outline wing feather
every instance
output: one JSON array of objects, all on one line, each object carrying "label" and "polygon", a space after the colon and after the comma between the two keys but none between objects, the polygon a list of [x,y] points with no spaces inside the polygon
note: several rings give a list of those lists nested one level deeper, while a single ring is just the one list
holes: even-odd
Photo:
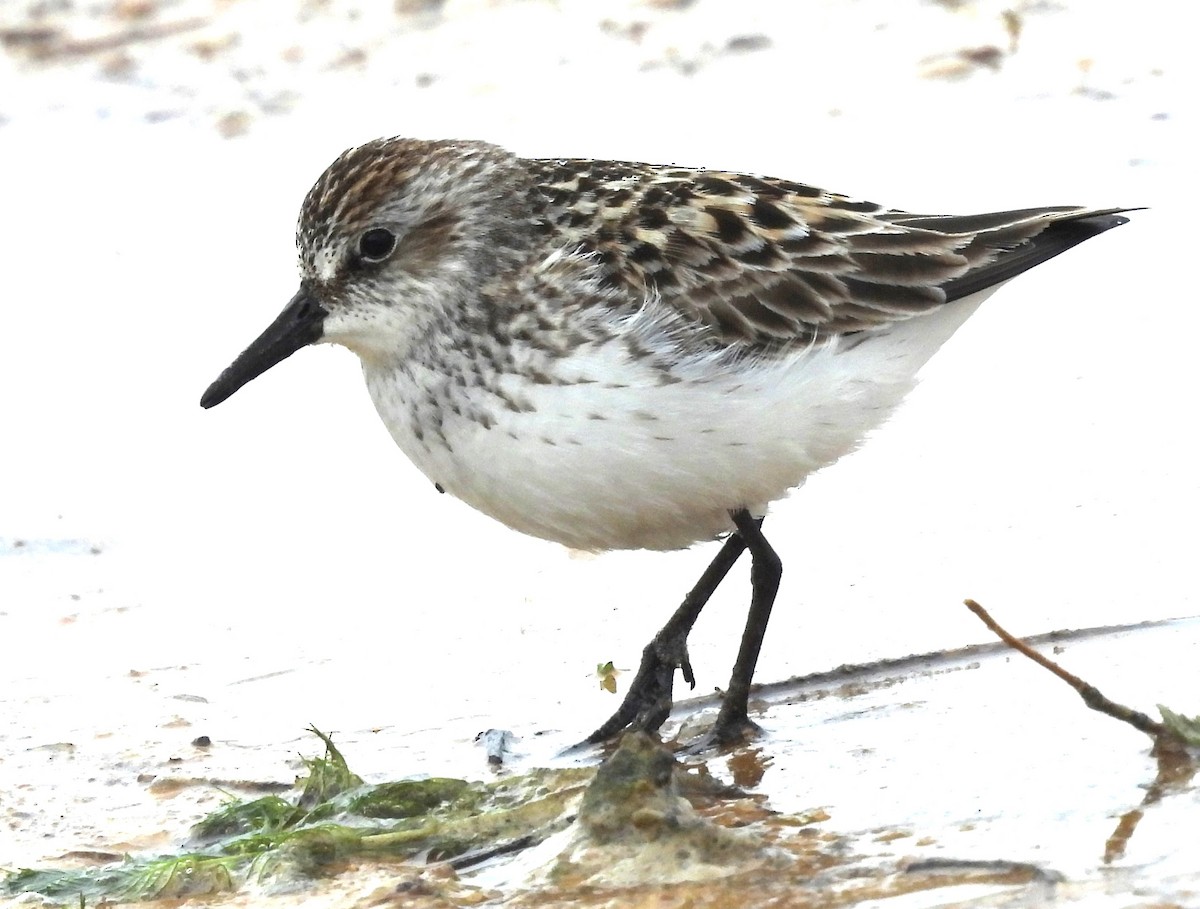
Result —
[{"label": "wing feather", "polygon": [[[633,301],[652,299],[713,332],[716,342],[734,345],[813,341],[839,334],[875,329],[925,313],[953,300],[1001,283],[1093,236],[1127,221],[1116,209],[1092,210],[1072,205],[966,215],[925,215],[893,210],[789,181],[731,173],[587,161],[537,161],[544,184],[545,229],[559,234],[563,246],[592,255],[602,283]],[[603,211],[602,230],[596,231],[596,218],[582,216]]]}]

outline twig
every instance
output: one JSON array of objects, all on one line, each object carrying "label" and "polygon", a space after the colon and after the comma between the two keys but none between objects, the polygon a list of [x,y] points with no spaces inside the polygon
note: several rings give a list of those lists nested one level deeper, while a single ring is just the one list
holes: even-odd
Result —
[{"label": "twig", "polygon": [[1183,736],[1168,725],[1154,721],[1144,714],[1108,700],[1095,688],[1036,651],[1001,627],[980,604],[968,598],[964,603],[994,633],[1007,645],[1041,665],[1075,688],[1088,707],[1127,723],[1154,737],[1154,746],[1151,752],[1157,763],[1157,776],[1148,788],[1140,806],[1122,815],[1105,845],[1103,860],[1107,865],[1123,857],[1130,840],[1144,816],[1146,807],[1162,799],[1167,793],[1184,791],[1198,770]]},{"label": "twig", "polygon": [[981,605],[970,598],[963,602],[986,626],[1010,647],[1052,672],[1076,690],[1088,707],[1127,723],[1158,740],[1165,736],[1174,736],[1168,728],[1144,714],[1109,700],[1099,690],[1063,668],[1055,662],[1034,650],[999,625]]},{"label": "twig", "polygon": [[464,854],[448,860],[447,864],[456,871],[471,867],[493,858],[522,851],[538,844],[539,841],[535,835],[528,834],[511,841],[492,847]]}]

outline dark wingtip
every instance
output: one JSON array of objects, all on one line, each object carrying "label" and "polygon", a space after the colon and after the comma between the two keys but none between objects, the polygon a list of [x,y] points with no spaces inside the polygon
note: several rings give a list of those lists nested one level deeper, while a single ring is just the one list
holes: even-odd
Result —
[{"label": "dark wingtip", "polygon": [[1130,219],[1122,213],[1127,212],[1145,210],[1144,208],[1133,208],[1129,209],[1119,209],[1107,212],[1090,215],[1075,219],[1059,222],[1062,226],[1071,225],[1077,228],[1084,228],[1079,232],[1087,234],[1080,241],[1119,226],[1129,223]]},{"label": "dark wingtip", "polygon": [[1142,208],[1114,208],[1077,215],[1068,215],[1053,221],[1040,232],[1014,249],[1001,253],[996,260],[942,285],[948,301],[959,299],[1010,279],[1104,232],[1130,222],[1124,213],[1142,210]]}]

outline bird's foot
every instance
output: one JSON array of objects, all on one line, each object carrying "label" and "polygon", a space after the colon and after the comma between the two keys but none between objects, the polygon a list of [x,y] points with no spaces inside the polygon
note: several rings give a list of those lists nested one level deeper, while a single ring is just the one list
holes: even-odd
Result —
[{"label": "bird's foot", "polygon": [[680,732],[679,740],[687,742],[679,747],[679,753],[691,756],[705,756],[715,752],[727,752],[751,743],[764,735],[764,730],[748,717],[746,708],[732,706],[726,696],[715,720],[706,729],[702,718],[697,717]]},{"label": "bird's foot", "polygon": [[722,705],[712,729],[704,738],[704,744],[725,748],[739,746],[760,737],[763,733],[762,728],[748,717],[745,704],[732,707],[727,699]]},{"label": "bird's foot", "polygon": [[676,636],[660,633],[644,648],[641,663],[621,704],[613,715],[585,739],[580,745],[598,744],[614,738],[625,729],[655,732],[669,716],[673,701],[673,682],[675,670],[679,669],[690,686],[694,687],[695,681],[686,646],[686,636]]}]

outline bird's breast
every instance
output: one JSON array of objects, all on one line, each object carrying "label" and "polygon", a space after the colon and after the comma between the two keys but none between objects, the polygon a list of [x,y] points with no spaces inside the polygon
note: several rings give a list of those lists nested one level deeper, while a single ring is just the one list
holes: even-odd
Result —
[{"label": "bird's breast", "polygon": [[448,358],[439,363],[404,363],[385,368],[364,366],[371,397],[396,442],[425,475],[450,493],[516,530],[583,550],[682,548],[733,529],[728,511],[744,507],[759,514],[814,472],[856,448],[868,431],[886,419],[911,386],[929,351],[897,339],[804,348],[770,359],[697,358],[671,373],[647,357],[632,356],[618,341],[585,345],[568,355],[527,363],[512,356],[505,368]]}]

